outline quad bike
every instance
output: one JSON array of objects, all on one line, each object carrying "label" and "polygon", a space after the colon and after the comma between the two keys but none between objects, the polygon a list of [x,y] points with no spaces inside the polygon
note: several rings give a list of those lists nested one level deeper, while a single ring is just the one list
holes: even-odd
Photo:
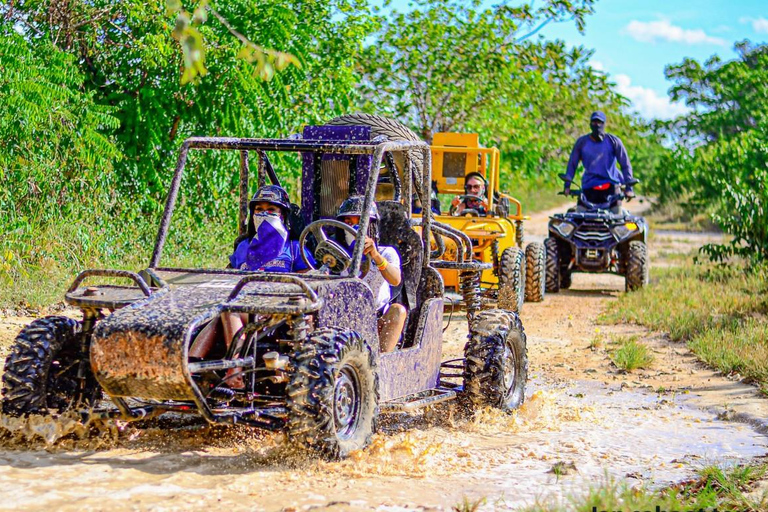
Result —
[{"label": "quad bike", "polygon": [[[430,179],[430,151],[423,142],[375,138],[367,126],[308,126],[301,137],[288,139],[190,138],[183,142],[149,265],[139,272],[93,269],[80,272],[64,296],[67,303],[82,310],[82,321],[54,315],[36,320],[21,330],[8,355],[2,380],[2,410],[7,415],[74,413],[86,418],[141,420],[167,413],[198,415],[213,424],[242,424],[261,429],[287,432],[289,441],[331,457],[342,457],[368,444],[381,411],[409,410],[465,395],[471,404],[511,410],[523,402],[527,371],[526,338],[518,315],[503,310],[473,311],[463,359],[441,363],[444,282],[432,261],[428,243],[434,222],[430,213],[413,220],[408,193],[415,187],[428,191]],[[302,205],[291,205],[296,224],[304,223],[299,244],[312,249],[319,268],[303,274],[255,272],[220,268],[173,268],[160,265],[188,158],[199,150],[235,151],[240,155],[239,231],[246,234],[251,154],[258,158],[257,184],[281,182],[269,161],[268,152],[299,152],[302,156]],[[360,276],[367,266],[359,242],[350,256],[328,233],[347,225],[333,220],[338,203],[352,193],[365,195],[356,243],[362,240],[379,185],[393,185],[380,178],[380,173],[406,176],[395,184],[391,198],[378,202],[381,244],[395,246],[402,256],[402,289],[399,295],[409,314],[398,349],[383,354],[379,348],[375,297]],[[189,359],[189,347],[200,331],[226,313],[246,314],[246,324],[227,344],[219,328],[215,348],[204,359]],[[245,385],[241,390],[228,386],[227,371],[237,368]],[[464,274],[479,274],[484,266],[471,261],[463,266]],[[117,277],[129,281],[124,285],[111,284]]]},{"label": "quad bike", "polygon": [[[546,292],[557,292],[561,289],[570,288],[572,272],[612,273],[624,276],[626,291],[638,290],[648,283],[650,263],[647,245],[648,225],[643,217],[633,215],[617,206],[626,196],[622,193],[610,194],[603,203],[590,203],[582,190],[570,190],[570,196],[578,197],[578,206],[563,214],[555,214],[549,221],[549,236],[545,241],[547,254],[546,277]],[[564,180],[566,175],[559,175]]]},{"label": "quad bike", "polygon": [[[495,148],[485,148],[480,146],[478,134],[450,133],[435,133],[431,148],[433,157],[432,168],[434,190],[436,194],[458,195],[459,201],[476,200],[488,204],[485,213],[467,207],[460,214],[452,208],[447,214],[435,216],[437,221],[467,235],[472,243],[472,259],[491,264],[491,268],[483,272],[481,279],[485,300],[497,304],[499,308],[520,312],[524,301],[538,302],[543,300],[545,292],[545,272],[546,252],[542,243],[533,242],[524,247],[523,236],[523,221],[528,218],[523,216],[521,203],[500,191],[499,151]],[[482,198],[468,193],[464,187],[468,173],[479,173],[486,182],[486,193]],[[455,270],[441,270],[447,288],[459,291],[461,284],[459,272]],[[447,240],[446,249],[449,259],[456,253],[456,245]]]}]

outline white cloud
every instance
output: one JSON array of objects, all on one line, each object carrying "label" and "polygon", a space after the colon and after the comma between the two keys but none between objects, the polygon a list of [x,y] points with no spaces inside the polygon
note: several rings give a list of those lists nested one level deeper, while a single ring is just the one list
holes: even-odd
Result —
[{"label": "white cloud", "polygon": [[657,21],[649,22],[631,21],[625,28],[626,32],[637,41],[652,43],[658,41],[678,42],[688,44],[711,44],[723,46],[727,46],[727,42],[724,39],[707,35],[702,29],[684,29],[678,26],[673,25],[669,20],[662,19]]},{"label": "white cloud", "polygon": [[754,31],[760,33],[768,33],[768,19],[764,18],[751,18],[745,17],[740,19],[740,23],[746,23],[751,24]]},{"label": "white cloud", "polygon": [[636,111],[643,117],[647,119],[670,119],[690,111],[690,109],[681,103],[671,103],[668,97],[664,96],[659,96],[654,90],[640,86],[632,85],[630,77],[623,74],[619,74],[614,77],[617,85],[616,90],[631,101],[631,108]]},{"label": "white cloud", "polygon": [[605,67],[603,63],[600,61],[594,60],[590,60],[589,63],[590,67],[591,67],[595,70],[603,72],[605,71]]}]

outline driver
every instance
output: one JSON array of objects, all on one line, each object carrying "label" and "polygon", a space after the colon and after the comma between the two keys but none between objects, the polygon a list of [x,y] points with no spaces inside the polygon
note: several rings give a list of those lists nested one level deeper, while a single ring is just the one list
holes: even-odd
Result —
[{"label": "driver", "polygon": [[[253,271],[284,272],[306,272],[309,268],[301,257],[298,241],[288,240],[290,203],[287,192],[279,185],[267,185],[258,189],[249,204],[250,213],[246,238],[237,245],[233,254],[228,257],[232,268]],[[212,321],[199,333],[189,351],[189,356],[195,358],[205,358],[215,344],[218,322]],[[232,343],[234,337],[247,321],[247,314],[223,313],[221,317],[226,347]],[[225,382],[230,388],[240,389],[245,386],[238,369],[231,369],[226,373]],[[314,263],[312,256],[306,251],[307,258]]]},{"label": "driver", "polygon": [[[369,222],[368,232],[364,243],[363,254],[371,259],[371,268],[362,279],[371,289],[375,297],[378,316],[378,329],[381,352],[388,352],[394,350],[402,332],[407,316],[406,308],[401,304],[391,302],[391,293],[390,286],[398,286],[401,281],[401,271],[400,256],[394,247],[378,245],[378,210],[374,202]],[[364,200],[363,196],[351,196],[341,204],[337,215],[337,219],[356,229],[359,224]],[[344,231],[344,244],[350,252],[354,243],[355,239],[351,233]]]},{"label": "driver", "polygon": [[[487,216],[486,182],[481,173],[472,171],[465,176],[465,195],[463,201],[460,196],[454,198],[451,204],[453,216],[461,216],[465,210],[474,210],[481,216]],[[468,196],[477,196],[475,197],[466,197]]]},{"label": "driver", "polygon": [[[621,184],[625,184],[625,197],[629,200],[635,197],[632,185],[637,182],[633,177],[632,167],[625,147],[618,137],[605,131],[606,115],[600,111],[591,113],[590,120],[591,133],[583,136],[577,140],[571,153],[567,168],[564,187],[564,192],[566,196],[570,195],[570,188],[580,161],[583,165],[582,190],[585,198],[592,203],[603,203],[608,201],[610,196],[619,193]],[[615,213],[619,213],[621,206],[621,200],[614,207]],[[617,162],[621,168],[621,173],[616,167]]]}]

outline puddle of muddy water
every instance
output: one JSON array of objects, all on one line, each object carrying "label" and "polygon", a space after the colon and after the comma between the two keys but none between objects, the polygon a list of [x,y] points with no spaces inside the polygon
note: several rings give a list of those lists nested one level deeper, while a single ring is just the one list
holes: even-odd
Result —
[{"label": "puddle of muddy water", "polygon": [[[229,443],[226,429],[190,425],[174,431],[149,429],[132,441],[124,439],[119,448],[94,452],[0,451],[0,485],[4,490],[4,504],[28,510],[56,509],[101,510],[105,503],[130,503],[134,509],[179,510],[213,505],[231,510],[279,510],[290,506],[299,510],[336,503],[331,510],[413,509],[421,506],[448,510],[465,496],[475,499],[486,496],[488,510],[513,510],[546,497],[563,499],[611,477],[659,486],[689,478],[702,466],[743,461],[768,452],[768,441],[744,425],[724,422],[689,405],[686,398],[663,396],[588,381],[560,387],[538,378],[531,383],[529,399],[521,410],[511,415],[487,410],[470,419],[453,405],[442,407],[428,414],[408,417],[387,416],[383,430],[368,449],[338,463],[300,458],[285,448],[279,435],[250,435],[240,429]],[[567,475],[554,475],[551,468],[559,461],[573,468]]]}]

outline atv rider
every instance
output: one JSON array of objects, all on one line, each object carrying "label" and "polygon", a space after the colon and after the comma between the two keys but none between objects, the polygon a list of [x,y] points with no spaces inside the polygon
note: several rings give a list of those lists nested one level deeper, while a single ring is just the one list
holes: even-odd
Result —
[{"label": "atv rider", "polygon": [[[258,189],[249,204],[250,213],[246,237],[237,244],[234,253],[229,256],[230,266],[236,269],[255,271],[280,272],[306,272],[309,268],[301,256],[298,241],[288,239],[289,227],[290,200],[286,191],[278,185],[267,185]],[[198,335],[189,351],[189,357],[204,358],[212,349],[216,339],[216,330],[218,323],[214,321],[208,324]],[[235,335],[240,331],[247,321],[246,314],[224,313],[221,315],[225,344],[229,347]],[[227,373],[227,384],[233,388],[243,388],[242,378],[233,369]],[[314,263],[312,256],[306,251],[307,260]]]},{"label": "atv rider", "polygon": [[[451,214],[455,216],[461,216],[467,210],[473,210],[480,216],[486,216],[488,204],[486,197],[486,182],[482,174],[472,171],[465,176],[465,186],[464,184],[465,195],[463,201],[460,196],[454,198],[451,204]],[[476,197],[467,197],[467,195],[472,196]]]},{"label": "atv rider", "polygon": [[[625,197],[629,200],[635,197],[633,186],[637,181],[633,177],[632,167],[626,150],[621,140],[616,136],[605,131],[606,115],[600,111],[591,113],[590,120],[591,133],[578,138],[570,155],[565,177],[564,192],[566,196],[570,195],[570,188],[580,160],[585,168],[582,178],[582,191],[587,201],[597,204],[607,202],[612,195],[621,193],[621,184],[625,185]],[[621,213],[621,201],[617,201],[610,209],[615,213]],[[621,174],[616,166],[617,161],[621,168]],[[585,205],[579,203],[579,207],[583,209]]]},{"label": "atv rider", "polygon": [[[364,243],[363,254],[371,260],[372,265],[367,274],[363,277],[363,281],[370,287],[374,295],[378,317],[378,329],[381,352],[388,352],[394,350],[400,338],[407,316],[406,308],[401,304],[391,302],[391,293],[390,286],[398,286],[402,281],[400,256],[394,247],[378,245],[378,223],[379,219],[378,210],[374,202],[369,222],[368,232]],[[337,219],[356,229],[359,224],[364,200],[364,196],[350,196],[341,205],[338,211]],[[351,254],[355,238],[351,233],[343,231],[344,244]]]}]

